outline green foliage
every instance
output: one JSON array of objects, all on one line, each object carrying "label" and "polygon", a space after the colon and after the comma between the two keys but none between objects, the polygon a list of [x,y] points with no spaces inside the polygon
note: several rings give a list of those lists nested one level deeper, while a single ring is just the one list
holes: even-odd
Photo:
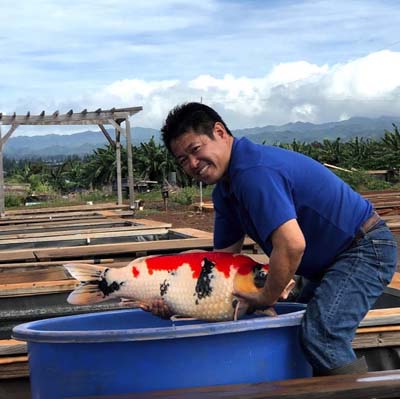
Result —
[{"label": "green foliage", "polygon": [[96,190],[88,192],[79,194],[78,199],[83,202],[89,202],[87,201],[98,202],[103,202],[107,201],[108,202],[117,200],[115,195],[112,195],[100,190]]},{"label": "green foliage", "polygon": [[181,189],[180,189],[175,193],[171,195],[171,200],[182,205],[191,205],[194,201],[194,197],[199,194],[198,193],[198,189],[194,187],[185,187]]},{"label": "green foliage", "polygon": [[359,191],[382,190],[390,188],[392,186],[387,182],[383,181],[368,175],[367,173],[360,171],[349,172],[337,171],[333,171],[343,180],[353,188],[354,190]]},{"label": "green foliage", "polygon": [[24,205],[24,198],[23,196],[9,193],[6,193],[5,196],[5,206],[6,208],[19,207]]},{"label": "green foliage", "polygon": [[[32,192],[50,194],[56,193],[65,194],[83,189],[88,190],[102,190],[104,186],[111,185],[116,179],[116,149],[109,145],[97,149],[90,155],[83,158],[71,157],[60,164],[48,164],[40,160],[34,161],[30,160],[14,161],[5,159],[5,169],[7,173],[7,180],[19,183],[30,183]],[[362,173],[362,170],[387,169],[397,171],[397,181],[391,182],[395,184],[399,179],[400,161],[400,134],[396,125],[393,125],[393,131],[385,131],[384,136],[379,140],[356,137],[350,141],[344,142],[339,138],[333,141],[327,140],[320,142],[305,143],[294,140],[289,144],[276,144],[281,147],[305,154],[322,163],[326,163],[347,169],[356,169],[361,172],[342,176],[353,187],[369,189],[381,189],[387,187],[387,183]],[[186,175],[181,167],[177,165],[174,158],[163,145],[157,144],[153,138],[147,143],[142,143],[137,147],[132,147],[133,161],[133,174],[135,179],[157,180],[161,186],[171,171],[177,173],[177,182],[180,187],[190,187],[194,186],[193,190],[184,191],[175,196],[178,203],[191,204],[198,189],[193,179]],[[121,174],[123,178],[128,177],[126,148],[121,145]]]}]

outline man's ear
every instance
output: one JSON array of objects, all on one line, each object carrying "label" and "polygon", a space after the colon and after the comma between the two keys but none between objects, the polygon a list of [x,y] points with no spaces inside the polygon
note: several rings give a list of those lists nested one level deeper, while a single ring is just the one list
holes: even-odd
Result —
[{"label": "man's ear", "polygon": [[214,136],[219,136],[220,138],[224,138],[229,135],[228,134],[224,126],[221,122],[216,122],[214,126],[213,131]]}]

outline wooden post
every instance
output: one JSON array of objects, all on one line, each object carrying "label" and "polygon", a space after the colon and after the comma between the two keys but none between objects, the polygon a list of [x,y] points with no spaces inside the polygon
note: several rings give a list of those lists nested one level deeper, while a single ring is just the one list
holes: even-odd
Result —
[{"label": "wooden post", "polygon": [[121,148],[120,137],[120,133],[121,132],[116,129],[115,130],[116,151],[117,175],[117,196],[118,200],[117,204],[122,206],[122,191],[121,170]]},{"label": "wooden post", "polygon": [[129,197],[130,208],[134,210],[134,202],[135,198],[134,191],[133,172],[132,151],[131,136],[129,116],[127,116],[125,120],[125,128],[127,148],[127,159],[128,175]]},{"label": "wooden post", "polygon": [[4,183],[3,162],[3,147],[2,136],[1,127],[2,123],[0,121],[0,216],[1,218],[5,216],[5,198]]}]

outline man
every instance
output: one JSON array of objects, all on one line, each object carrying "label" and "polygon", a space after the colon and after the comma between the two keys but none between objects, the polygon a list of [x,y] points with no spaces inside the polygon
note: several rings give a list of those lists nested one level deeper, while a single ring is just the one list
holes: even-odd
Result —
[{"label": "man", "polygon": [[326,375],[356,373],[367,371],[365,358],[357,359],[351,345],[357,326],[391,280],[397,264],[396,242],[384,222],[373,209],[372,205],[321,164],[303,155],[271,146],[256,145],[246,138],[235,139],[223,120],[211,107],[198,103],[189,103],[175,108],[170,112],[162,129],[164,143],[188,175],[207,184],[216,184],[213,194],[215,213],[214,246],[218,251],[240,252],[245,234],[255,240],[270,258],[270,270],[265,286],[259,293],[252,295],[236,292],[237,296],[252,306],[263,307],[275,305],[281,293],[295,274],[305,277],[310,282],[301,299],[308,303],[302,323],[300,340],[315,375]]}]

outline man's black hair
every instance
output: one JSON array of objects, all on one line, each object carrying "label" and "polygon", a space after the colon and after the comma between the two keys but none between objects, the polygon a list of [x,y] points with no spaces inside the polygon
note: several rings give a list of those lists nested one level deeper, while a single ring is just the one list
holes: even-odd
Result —
[{"label": "man's black hair", "polygon": [[201,103],[191,102],[176,106],[170,111],[167,117],[164,125],[161,130],[164,143],[171,153],[171,142],[179,137],[183,134],[190,131],[199,134],[204,134],[213,139],[213,129],[216,122],[220,122],[224,127],[229,135],[232,135],[225,123],[217,112],[210,107]]}]

